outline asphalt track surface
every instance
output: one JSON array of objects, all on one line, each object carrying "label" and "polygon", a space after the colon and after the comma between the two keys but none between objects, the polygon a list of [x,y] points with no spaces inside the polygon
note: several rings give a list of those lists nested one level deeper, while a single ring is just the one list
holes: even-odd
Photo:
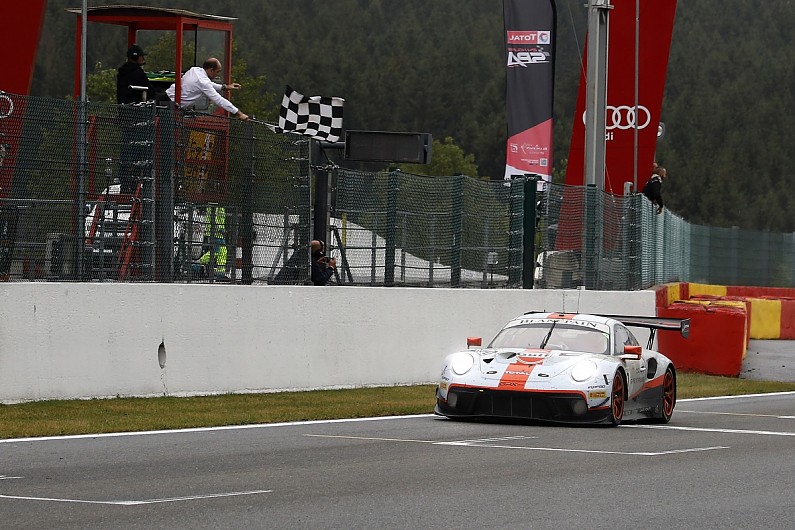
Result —
[{"label": "asphalt track surface", "polygon": [[672,422],[666,426],[572,427],[454,421],[429,415],[377,419],[300,423],[114,435],[0,441],[0,525],[4,528],[446,528],[778,528],[792,528],[795,523],[795,392],[761,396],[679,401]]},{"label": "asphalt track surface", "polygon": [[744,379],[794,382],[795,378],[795,341],[789,340],[750,340],[739,377]]}]

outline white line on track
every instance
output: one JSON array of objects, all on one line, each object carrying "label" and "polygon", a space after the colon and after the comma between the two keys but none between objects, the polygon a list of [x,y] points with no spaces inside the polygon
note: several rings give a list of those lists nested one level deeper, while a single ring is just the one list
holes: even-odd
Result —
[{"label": "white line on track", "polygon": [[539,447],[508,445],[489,443],[494,441],[524,439],[537,439],[537,437],[514,436],[508,437],[453,441],[441,441],[386,438],[312,434],[304,434],[308,437],[329,438],[360,440],[369,440],[411,443],[426,443],[434,445],[486,448],[555,452],[626,455],[633,456],[657,456],[680,453],[707,451],[721,449],[730,449],[726,446],[702,447],[654,452],[636,452],[578,449],[547,447]]},{"label": "white line on track", "polygon": [[782,419],[795,419],[795,416],[787,415],[756,414],[750,413],[742,413],[722,412],[700,411],[681,410],[677,409],[675,413],[679,414],[683,413],[696,414],[719,415],[735,416],[756,417]]},{"label": "white line on track", "polygon": [[179,497],[157,499],[124,501],[101,501],[77,499],[37,497],[25,496],[4,495],[0,494],[0,498],[11,499],[71,503],[95,504],[106,505],[131,506],[175,502],[204,499],[252,495],[269,493],[274,490],[250,490],[252,491],[233,492],[213,494]]},{"label": "white line on track", "polygon": [[20,479],[24,478],[23,477],[17,476],[12,476],[0,475],[0,480]]},{"label": "white line on track", "polygon": [[659,456],[679,453],[696,452],[724,449],[729,449],[729,446],[723,446],[701,447],[664,451],[654,452],[638,452],[618,451],[596,450],[578,449],[547,447],[532,447],[475,443],[457,442],[439,442],[438,445],[467,446],[471,447],[490,448],[552,452],[580,453],[597,454],[608,454],[630,456]]},{"label": "white line on track", "polygon": [[659,429],[704,432],[712,432],[732,434],[748,434],[757,435],[780,436],[795,436],[795,432],[783,432],[771,431],[753,430],[735,429],[713,428],[687,427],[683,426],[661,425],[621,425],[621,427],[628,428]]},{"label": "white line on track", "polygon": [[756,394],[745,394],[726,396],[720,396],[697,398],[690,398],[678,400],[678,402],[690,402],[714,400],[739,399],[745,398],[768,397],[773,397],[791,395],[795,395],[795,391],[786,391],[784,392],[779,392]]},{"label": "white line on track", "polygon": [[388,416],[364,418],[335,419],[258,424],[238,425],[165,430],[91,434],[71,435],[6,439],[0,439],[0,444],[7,443],[52,441],[80,439],[107,438],[137,436],[178,434],[185,433],[210,432],[228,430],[238,430],[272,428],[290,426],[321,425],[339,423],[349,423],[371,421],[410,419],[428,417],[439,417],[434,414],[419,414],[421,415],[398,416]]},{"label": "white line on track", "polygon": [[434,444],[438,442],[430,440],[402,439],[391,438],[373,437],[354,436],[338,435],[303,434],[304,436],[309,437],[342,439],[359,440],[377,441],[398,442],[402,442],[425,443]]},{"label": "white line on track", "polygon": [[[54,441],[73,439],[87,439],[113,437],[138,436],[172,434],[252,429],[270,428],[290,426],[318,425],[338,423],[346,423],[387,420],[438,417],[434,414],[420,414],[420,415],[376,417],[289,422],[262,424],[239,425],[165,430],[94,434],[71,435],[4,439],[0,439],[0,444],[7,443]],[[791,395],[795,395],[795,391],[729,396],[720,396],[704,398],[691,398],[678,400],[679,403],[695,401],[773,397]]]}]

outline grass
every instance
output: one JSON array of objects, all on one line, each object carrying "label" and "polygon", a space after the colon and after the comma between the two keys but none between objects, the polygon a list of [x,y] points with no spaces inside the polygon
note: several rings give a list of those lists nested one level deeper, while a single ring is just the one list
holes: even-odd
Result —
[{"label": "grass", "polygon": [[[296,421],[432,413],[435,387],[431,385],[416,386],[365,388],[361,389],[259,394],[234,394],[200,397],[123,398],[109,399],[42,401],[0,406],[0,438],[11,438],[171,429]],[[680,373],[678,377],[678,398],[687,398],[789,391],[795,391],[795,383],[744,380],[696,374]]]}]

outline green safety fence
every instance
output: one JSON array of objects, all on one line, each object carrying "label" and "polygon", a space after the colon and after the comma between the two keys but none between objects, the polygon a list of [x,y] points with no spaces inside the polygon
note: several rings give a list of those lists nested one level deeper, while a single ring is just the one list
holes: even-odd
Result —
[{"label": "green safety fence", "polygon": [[667,209],[658,215],[643,195],[614,196],[591,187],[546,184],[537,191],[531,175],[491,183],[463,175],[426,177],[398,171],[367,172],[331,165],[327,211],[315,212],[313,192],[317,167],[310,162],[310,139],[299,135],[277,133],[271,124],[179,110],[150,103],[119,105],[20,96],[0,92],[0,281],[101,281],[260,284],[306,284],[310,276],[310,242],[312,235],[313,215],[327,216],[330,238],[326,245],[339,266],[332,283],[342,285],[502,288],[579,288],[609,290],[637,290],[672,281],[790,287],[795,284],[795,235],[693,225]]}]

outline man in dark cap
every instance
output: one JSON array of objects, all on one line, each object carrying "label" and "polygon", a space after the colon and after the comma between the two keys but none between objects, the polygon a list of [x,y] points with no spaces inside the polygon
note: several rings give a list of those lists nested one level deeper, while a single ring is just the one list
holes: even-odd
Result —
[{"label": "man in dark cap", "polygon": [[151,89],[151,85],[146,74],[143,69],[143,65],[146,64],[144,50],[135,43],[127,50],[127,62],[118,68],[117,81],[117,103],[121,104],[126,103],[137,103],[143,101],[141,89],[132,89],[129,87],[146,87],[147,91]]},{"label": "man in dark cap", "polygon": [[117,81],[117,103],[124,104],[119,109],[119,123],[121,131],[120,160],[118,175],[121,193],[130,194],[134,193],[141,176],[140,169],[136,167],[136,162],[140,162],[148,157],[146,150],[140,147],[140,143],[146,139],[146,134],[138,124],[146,121],[146,110],[136,106],[126,104],[141,103],[144,99],[143,88],[150,92],[152,87],[143,68],[145,61],[145,52],[140,46],[134,44],[127,50],[127,62],[118,68]]}]

